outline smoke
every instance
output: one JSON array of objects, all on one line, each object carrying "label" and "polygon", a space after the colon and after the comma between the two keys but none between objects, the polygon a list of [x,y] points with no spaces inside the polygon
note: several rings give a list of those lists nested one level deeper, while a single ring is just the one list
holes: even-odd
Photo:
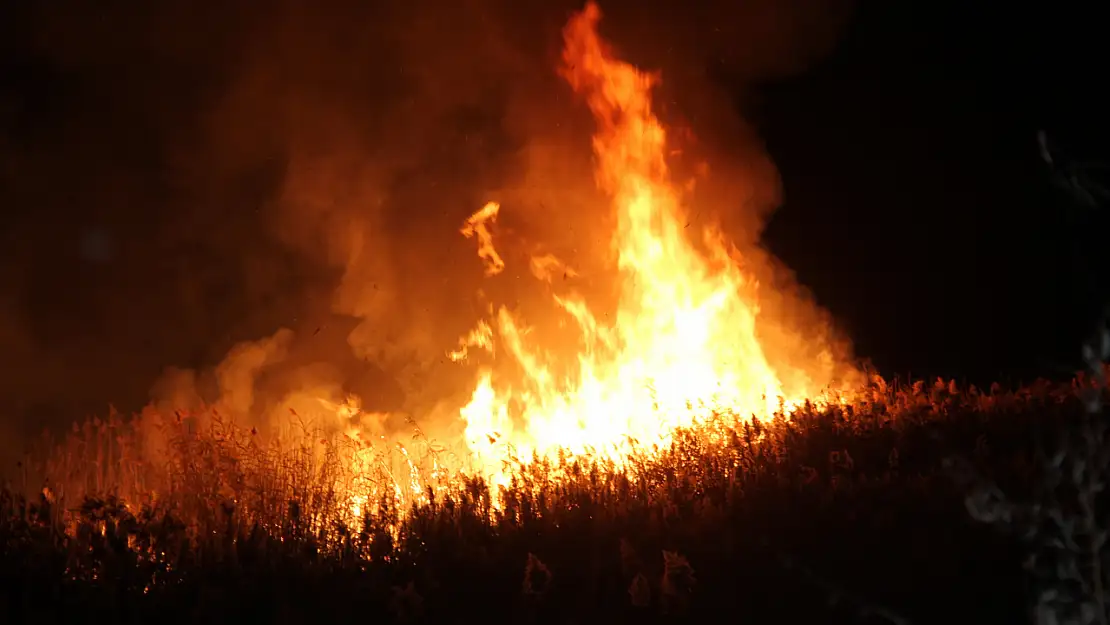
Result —
[{"label": "smoke", "polygon": [[[443,355],[480,315],[483,267],[459,229],[467,216],[489,200],[501,202],[499,247],[507,266],[501,294],[527,305],[533,285],[528,259],[541,251],[570,262],[587,285],[609,259],[607,218],[590,170],[590,115],[556,73],[561,27],[577,3],[355,1],[223,3],[218,7],[173,0],[141,7],[122,2],[20,4],[1,19],[7,64],[0,93],[0,202],[13,210],[0,255],[0,349],[9,366],[0,386],[5,427],[23,433],[81,418],[113,401],[123,408],[213,405],[261,423],[279,414],[308,411],[316,398],[337,402],[354,393],[370,412],[430,414],[464,389],[471,376]],[[676,129],[677,172],[697,180],[691,196],[695,220],[718,221],[769,285],[770,309],[812,311],[803,292],[790,296],[790,277],[756,250],[760,228],[780,200],[777,173],[754,132],[736,112],[736,87],[802,70],[831,49],[851,7],[840,1],[665,4],[653,8],[623,0],[604,4],[604,32],[633,63],[662,70],[661,113]],[[805,342],[771,327],[775,340]]]}]

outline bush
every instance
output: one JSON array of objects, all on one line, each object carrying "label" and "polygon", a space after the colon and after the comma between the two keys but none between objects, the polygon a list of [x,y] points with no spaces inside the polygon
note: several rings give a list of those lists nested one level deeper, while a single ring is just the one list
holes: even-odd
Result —
[{"label": "bush", "polygon": [[[964,483],[950,479],[951,469],[1018,496],[1034,496],[1031,478],[1039,473],[1034,434],[1054,424],[1081,420],[1089,406],[1089,388],[1038,383],[1017,391],[962,389],[940,381],[901,388],[878,382],[852,405],[804,409],[762,424],[722,415],[713,425],[680,433],[668,449],[638,452],[624,468],[609,461],[562,457],[519,463],[505,489],[441,470],[438,446],[418,440],[412,449],[373,450],[305,428],[295,440],[270,441],[211,415],[92,420],[21,467],[21,482],[4,490],[0,502],[3,585],[0,602],[17,622],[57,622],[88,618],[113,622],[543,622],[670,622],[730,616],[746,622],[895,620],[962,622],[1010,622],[1024,614],[1021,536],[996,534],[966,518]],[[363,502],[353,517],[351,497]]]}]

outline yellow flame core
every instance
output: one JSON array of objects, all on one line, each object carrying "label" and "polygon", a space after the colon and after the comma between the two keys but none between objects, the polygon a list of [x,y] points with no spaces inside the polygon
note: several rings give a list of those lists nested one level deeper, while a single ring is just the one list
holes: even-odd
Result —
[{"label": "yellow flame core", "polygon": [[[462,410],[468,444],[495,483],[506,482],[502,461],[513,456],[527,462],[534,453],[544,456],[559,448],[573,455],[587,453],[620,461],[633,441],[642,445],[665,444],[676,427],[691,426],[720,414],[763,417],[775,412],[784,391],[756,336],[757,307],[753,285],[742,273],[734,251],[715,230],[706,229],[701,249],[687,238],[685,214],[667,166],[667,132],[652,110],[651,90],[660,79],[614,57],[596,31],[601,12],[592,2],[566,25],[562,75],[587,102],[598,124],[593,140],[597,185],[610,199],[618,220],[612,241],[617,251],[621,290],[615,317],[602,322],[578,295],[555,296],[555,302],[579,326],[581,342],[575,363],[568,364],[530,342],[527,329],[504,306],[464,342],[510,357],[518,374],[482,370],[470,402]],[[487,275],[494,275],[503,267],[488,231],[479,229],[479,255],[488,262]],[[497,204],[488,204],[469,219],[463,232],[468,236],[498,212]]]}]

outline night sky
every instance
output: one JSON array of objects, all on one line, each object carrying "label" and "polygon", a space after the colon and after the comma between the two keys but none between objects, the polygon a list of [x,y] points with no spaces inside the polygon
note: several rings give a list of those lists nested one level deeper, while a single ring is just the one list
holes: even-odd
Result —
[{"label": "night sky", "polygon": [[[48,2],[4,0],[0,15],[0,271],[0,343],[6,379],[0,386],[0,411],[14,416],[7,432],[22,433],[103,410],[110,401],[128,411],[142,406],[163,367],[213,367],[236,341],[260,339],[285,325],[339,344],[352,325],[323,310],[341,272],[303,221],[274,227],[276,206],[318,158],[349,174],[328,201],[374,203],[348,179],[361,175],[352,155],[373,152],[374,176],[389,190],[373,223],[396,240],[388,273],[396,284],[436,284],[436,267],[473,253],[455,234],[462,217],[514,173],[512,115],[507,79],[557,84],[550,62],[559,27],[573,4],[471,2],[456,10],[400,8],[399,3],[320,2],[319,14],[287,1],[262,17],[236,3],[201,9],[194,3]],[[736,9],[694,3],[647,9],[612,8],[603,26],[637,64],[681,67],[706,79],[761,137],[782,178],[784,200],[767,225],[764,239],[852,337],[857,355],[870,358],[884,375],[943,376],[980,382],[1068,375],[1105,289],[1104,261],[1097,250],[1107,217],[1073,208],[1038,155],[1036,131],[1044,128],[1075,158],[1108,158],[1102,119],[1108,103],[1098,84],[1110,45],[1084,3],[1036,2],[994,9],[983,3],[889,2],[767,2]],[[396,272],[437,227],[452,239],[410,276]],[[433,91],[415,68],[450,75],[455,62],[472,83],[454,106],[456,87]],[[434,310],[452,310],[453,281],[441,290],[412,294]],[[437,45],[391,46],[394,27],[404,41],[438,41]],[[666,32],[674,26],[674,40],[650,40],[642,32]],[[424,126],[451,130],[446,134],[395,131]],[[503,27],[496,46],[482,28]],[[450,336],[473,320],[437,329]],[[375,379],[388,387],[390,374],[377,370]],[[437,189],[452,189],[449,207]],[[318,223],[335,217],[325,207]]]},{"label": "night sky", "polygon": [[1077,158],[1106,160],[1106,96],[1094,77],[1110,54],[1091,14],[1066,3],[1034,3],[1000,10],[987,3],[964,3],[950,9],[943,3],[872,3],[861,6],[836,53],[806,74],[768,90],[759,103],[760,126],[785,182],[785,206],[775,214],[767,239],[849,328],[859,354],[872,356],[881,371],[985,381],[995,379],[1028,380],[1037,375],[1064,375],[1075,365],[1081,337],[1088,331],[1106,293],[1105,254],[1106,216],[1075,209],[1068,196],[1055,187],[1038,153],[1035,132],[1043,128]]}]

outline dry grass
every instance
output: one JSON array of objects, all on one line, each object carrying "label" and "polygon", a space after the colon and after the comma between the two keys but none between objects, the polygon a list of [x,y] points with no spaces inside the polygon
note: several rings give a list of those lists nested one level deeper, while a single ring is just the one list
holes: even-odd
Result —
[{"label": "dry grass", "polygon": [[[1015,545],[986,538],[960,519],[962,493],[943,475],[942,458],[963,454],[1001,484],[1022,484],[1035,465],[1027,435],[1042,424],[1080,416],[1089,398],[1084,387],[1041,384],[1015,392],[966,390],[940,381],[899,389],[878,382],[858,404],[821,412],[811,408],[764,425],[723,417],[714,427],[682,433],[670,448],[641,454],[625,469],[587,459],[556,458],[519,465],[510,487],[494,493],[483,481],[445,473],[432,442],[369,450],[307,427],[285,440],[269,440],[211,414],[165,418],[150,412],[127,423],[115,416],[76,427],[63,441],[44,441],[44,450],[0,500],[2,555],[22,577],[2,599],[47,622],[70,615],[68,604],[48,597],[79,596],[112,622],[229,622],[233,620],[340,622],[357,620],[551,622],[599,614],[616,621],[709,617],[720,610],[757,620],[892,618],[896,612],[927,621],[929,613],[966,592],[957,587],[925,594],[909,578],[947,585],[955,559],[970,549],[985,553],[980,566],[997,566],[997,575],[976,596],[1014,596]],[[368,498],[358,520],[348,514],[352,492]]]},{"label": "dry grass", "polygon": [[1030,477],[1032,492],[1011,496],[993,480],[966,463],[952,466],[968,486],[967,508],[973,518],[1019,537],[1027,546],[1026,566],[1032,578],[1031,608],[1033,621],[1041,625],[1105,625],[1110,622],[1110,560],[1110,510],[1106,490],[1110,480],[1110,437],[1105,408],[1108,366],[1110,359],[1110,329],[1103,325],[1083,350],[1088,370],[1074,382],[1074,389],[1083,406],[1072,419],[1055,425],[1056,441],[1040,441],[1035,472]]}]

